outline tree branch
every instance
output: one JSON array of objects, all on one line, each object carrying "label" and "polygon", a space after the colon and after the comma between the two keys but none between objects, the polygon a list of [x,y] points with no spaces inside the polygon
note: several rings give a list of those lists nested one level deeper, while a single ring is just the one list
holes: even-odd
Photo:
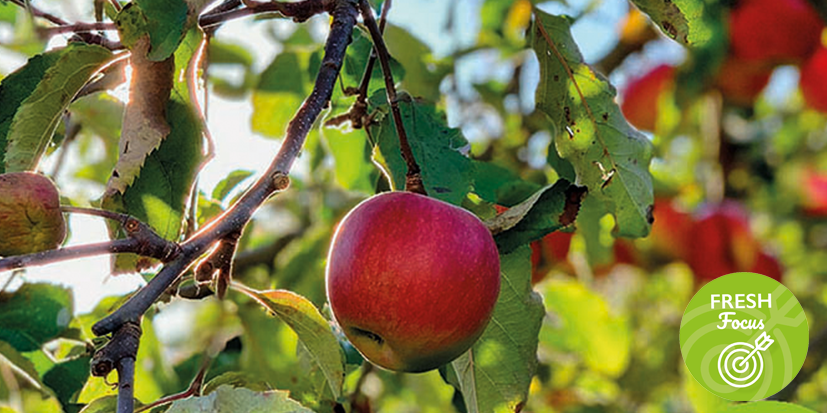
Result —
[{"label": "tree branch", "polygon": [[232,8],[228,10],[224,8],[206,13],[199,18],[199,24],[202,28],[206,28],[223,23],[227,21],[257,14],[270,13],[278,13],[286,17],[292,17],[295,22],[302,22],[317,14],[331,10],[336,0],[304,0],[290,3],[276,2],[252,2],[248,0],[245,4],[250,4],[244,8],[238,9]]},{"label": "tree branch", "polygon": [[289,124],[285,138],[278,153],[264,175],[229,209],[217,219],[201,229],[182,245],[180,254],[164,266],[150,282],[113,313],[96,323],[91,329],[97,336],[115,331],[127,322],[136,321],[181,274],[188,267],[215,243],[232,233],[241,232],[253,214],[274,192],[286,188],[288,182],[287,175],[300,151],[308,133],[320,113],[328,104],[341,67],[358,12],[352,0],[336,0],[331,11],[333,17],[322,63],[318,73],[313,90]]},{"label": "tree branch", "polygon": [[115,24],[110,22],[90,23],[78,22],[80,23],[61,25],[53,27],[43,28],[39,29],[42,34],[43,32],[46,36],[51,37],[59,34],[74,33],[81,33],[97,31],[105,31],[118,30]]},{"label": "tree branch", "polygon": [[[58,26],[74,26],[68,22],[51,14],[43,11],[31,5],[30,1],[18,0],[8,0],[12,3],[27,10],[32,16],[42,18]],[[85,32],[79,33],[74,32],[74,30],[66,30],[69,32],[75,33],[78,38],[86,43],[97,44],[112,50],[122,49],[123,47],[119,42],[115,42],[99,35]],[[97,23],[79,23],[79,25],[93,25]]]},{"label": "tree branch", "polygon": [[125,253],[134,253],[139,255],[157,259],[166,262],[178,255],[180,248],[176,243],[166,240],[153,231],[148,225],[128,215],[104,210],[64,206],[60,208],[65,212],[78,213],[102,217],[113,220],[121,224],[127,235],[127,238],[98,243],[67,247],[28,254],[8,257],[0,259],[0,272],[26,267],[44,265],[62,261],[104,254]]},{"label": "tree branch", "polygon": [[420,169],[411,150],[404,127],[393,78],[390,67],[390,57],[381,32],[374,18],[372,9],[366,0],[360,0],[359,4],[362,16],[374,42],[374,47],[377,53],[384,76],[388,101],[391,107],[394,122],[400,142],[401,153],[407,165],[406,183],[405,190],[427,195],[426,191],[422,182]]},{"label": "tree branch", "polygon": [[92,376],[105,377],[115,368],[118,372],[118,390],[117,413],[132,413],[134,408],[134,366],[142,332],[140,325],[140,319],[136,322],[123,324],[113,335],[112,339],[102,348],[95,353],[90,364]]}]

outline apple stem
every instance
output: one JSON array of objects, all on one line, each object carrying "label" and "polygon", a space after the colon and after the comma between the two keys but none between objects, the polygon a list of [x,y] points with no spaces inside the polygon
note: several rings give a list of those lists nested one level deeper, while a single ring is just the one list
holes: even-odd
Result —
[{"label": "apple stem", "polygon": [[401,154],[407,165],[407,169],[405,190],[411,192],[427,195],[421,176],[421,172],[411,149],[403,123],[401,112],[398,103],[399,99],[396,90],[390,66],[390,56],[383,39],[382,32],[373,15],[373,11],[366,0],[359,0],[359,6],[364,22],[368,29],[374,43],[374,47],[382,68],[385,82],[387,98],[390,105],[394,124],[399,138]]}]

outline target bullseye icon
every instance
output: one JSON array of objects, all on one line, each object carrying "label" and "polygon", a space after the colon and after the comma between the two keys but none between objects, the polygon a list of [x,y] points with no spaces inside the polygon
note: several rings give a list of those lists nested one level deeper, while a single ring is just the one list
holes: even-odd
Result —
[{"label": "target bullseye icon", "polygon": [[761,351],[766,351],[774,341],[765,331],[755,341],[755,345],[745,342],[738,342],[731,344],[722,350],[718,360],[718,371],[724,381],[731,386],[738,388],[743,388],[748,387],[755,383],[761,376],[763,372],[764,363]]}]

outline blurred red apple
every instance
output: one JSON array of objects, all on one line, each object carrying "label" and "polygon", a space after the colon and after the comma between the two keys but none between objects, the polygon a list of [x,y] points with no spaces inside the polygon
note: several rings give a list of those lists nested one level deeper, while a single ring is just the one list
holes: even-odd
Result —
[{"label": "blurred red apple", "polygon": [[691,215],[676,208],[670,198],[655,198],[653,213],[654,220],[649,238],[652,244],[652,249],[654,253],[668,260],[687,260],[689,255],[692,228],[694,224]]},{"label": "blurred red apple", "polygon": [[799,62],[807,58],[819,44],[823,24],[817,13],[807,0],[740,0],[732,10],[730,16],[730,43],[733,54],[738,58],[750,60],[757,60],[774,63]]},{"label": "blurred red apple", "polygon": [[820,173],[811,169],[807,169],[804,173],[803,186],[803,198],[804,212],[811,216],[827,216],[827,173]]},{"label": "blurred red apple", "polygon": [[827,113],[827,82],[824,81],[827,76],[827,48],[822,46],[813,54],[801,68],[801,72],[799,85],[804,99],[807,105],[812,108],[823,113]]},{"label": "blurred red apple", "polygon": [[715,79],[715,85],[727,102],[740,106],[752,106],[757,98],[769,82],[773,70],[773,66],[762,61],[746,60],[730,56],[724,62],[719,69]]},{"label": "blurred red apple", "polygon": [[369,198],[350,211],[340,224],[333,238],[327,262],[326,277],[328,298],[334,315],[348,339],[370,361],[387,369],[412,372],[428,371],[449,362],[470,348],[482,333],[490,318],[497,299],[500,286],[499,255],[492,236],[483,223],[468,211],[435,199],[408,192],[388,192]]},{"label": "blurred red apple", "polygon": [[567,270],[570,265],[568,258],[573,233],[567,232],[555,231],[543,237],[540,241],[536,241],[531,244],[532,250],[532,262],[533,266],[532,277],[533,286],[543,280],[552,268],[557,268]]},{"label": "blurred red apple", "polygon": [[741,205],[733,201],[728,201],[718,205],[706,207],[701,213],[692,229],[688,263],[699,280],[707,281],[729,273],[741,271],[748,271],[753,268],[760,254],[760,246],[750,230],[748,217],[747,213]]},{"label": "blurred red apple", "polygon": [[753,267],[747,271],[762,274],[774,279],[779,282],[783,282],[783,270],[781,265],[775,257],[767,253],[762,251],[758,255]]},{"label": "blurred red apple", "polygon": [[662,64],[641,76],[630,80],[627,86],[622,93],[622,100],[620,106],[624,116],[630,124],[641,130],[654,131],[657,125],[658,113],[658,102],[663,92],[674,86],[675,68],[666,64]]}]

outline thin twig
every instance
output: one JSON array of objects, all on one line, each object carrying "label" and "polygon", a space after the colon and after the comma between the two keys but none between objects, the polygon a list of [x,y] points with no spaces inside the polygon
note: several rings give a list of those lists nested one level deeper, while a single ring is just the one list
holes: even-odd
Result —
[{"label": "thin twig", "polygon": [[139,413],[145,411],[150,410],[156,407],[172,403],[177,400],[180,400],[195,396],[200,396],[206,374],[212,360],[210,357],[205,355],[200,368],[196,375],[191,382],[187,389],[181,392],[164,397],[148,405],[146,405],[136,410],[135,413]]},{"label": "thin twig", "polygon": [[[362,76],[359,86],[356,90],[357,97],[350,109],[346,113],[329,118],[325,123],[325,126],[336,126],[349,121],[354,129],[360,129],[365,126],[367,115],[367,99],[368,90],[374,69],[377,56],[375,48],[372,48]],[[391,0],[388,0],[383,3],[379,26],[380,33],[384,34],[387,18],[387,14],[391,6]],[[345,94],[352,93],[350,86],[345,90]]]},{"label": "thin twig", "polygon": [[97,31],[106,31],[117,30],[116,24],[109,22],[96,22],[90,23],[80,22],[78,23],[70,24],[38,29],[47,36],[50,37],[60,34],[75,33],[73,34]]},{"label": "thin twig", "polygon": [[25,9],[30,12],[32,16],[42,18],[54,24],[59,25],[68,25],[69,23],[61,18],[49,13],[41,11],[41,10],[33,6],[30,1],[16,0],[10,0],[10,2],[16,5]]},{"label": "thin twig", "polygon": [[365,23],[371,35],[384,75],[387,97],[400,143],[401,154],[407,165],[407,169],[405,190],[427,195],[425,188],[422,182],[420,169],[416,161],[408,141],[398,103],[398,99],[390,66],[390,57],[381,32],[374,18],[372,9],[366,0],[360,0],[359,5]]},{"label": "thin twig", "polygon": [[241,231],[250,219],[253,213],[276,191],[283,188],[286,177],[301,149],[308,133],[320,113],[329,101],[342,64],[352,31],[356,23],[357,10],[351,0],[337,0],[331,11],[333,18],[329,35],[325,47],[325,54],[313,90],[289,124],[284,141],[278,153],[265,173],[234,205],[218,218],[194,235],[181,246],[181,253],[174,259],[165,265],[149,283],[112,314],[101,320],[91,328],[96,335],[106,334],[115,330],[125,323],[139,318],[193,262],[205,252],[218,240],[225,238],[228,234]]},{"label": "thin twig", "polygon": [[329,10],[336,0],[304,0],[296,2],[288,3],[276,2],[278,1],[256,3],[252,6],[246,7],[240,9],[222,10],[206,13],[199,18],[199,24],[202,28],[206,28],[232,20],[257,14],[272,13],[278,13],[286,17],[292,17],[294,21],[301,22],[306,20],[315,15]]},{"label": "thin twig", "polygon": [[[71,26],[72,24],[56,16],[41,10],[33,6],[30,1],[18,0],[10,0],[10,2],[20,7],[25,9],[34,17],[42,18],[58,26]],[[118,50],[124,47],[118,42],[113,41],[96,34],[83,32],[81,33],[75,33],[79,39],[87,43],[100,45],[111,50]]]}]

